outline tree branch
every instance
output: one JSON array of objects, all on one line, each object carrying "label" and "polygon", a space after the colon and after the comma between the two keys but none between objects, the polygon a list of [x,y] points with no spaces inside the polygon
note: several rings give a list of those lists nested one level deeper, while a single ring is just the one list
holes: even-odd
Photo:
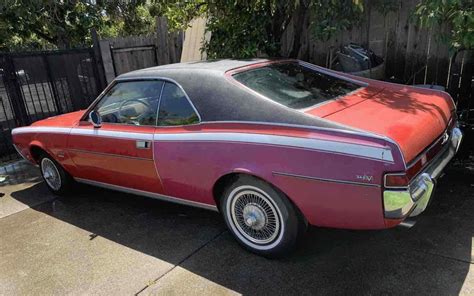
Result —
[{"label": "tree branch", "polygon": [[50,36],[36,28],[33,27],[32,30],[33,32],[43,39],[51,43],[56,44],[57,40],[57,38]]}]

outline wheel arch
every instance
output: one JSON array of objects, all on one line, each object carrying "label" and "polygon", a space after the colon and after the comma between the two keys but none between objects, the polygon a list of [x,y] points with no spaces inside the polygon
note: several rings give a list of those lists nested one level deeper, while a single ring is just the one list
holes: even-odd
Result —
[{"label": "wheel arch", "polygon": [[294,208],[297,212],[303,223],[308,224],[307,219],[301,210],[295,202],[282,190],[276,185],[265,178],[248,170],[240,169],[236,169],[221,176],[215,181],[212,190],[213,198],[218,210],[221,211],[220,206],[220,200],[224,191],[226,187],[230,185],[232,181],[236,180],[240,176],[248,176],[257,179],[266,183],[273,187],[276,190],[280,192],[287,197],[288,201],[292,204]]},{"label": "wheel arch", "polygon": [[39,165],[39,161],[41,154],[45,153],[46,154],[50,155],[50,154],[42,144],[43,143],[41,143],[37,141],[34,141],[30,143],[29,148],[30,154],[34,162],[35,162]]}]

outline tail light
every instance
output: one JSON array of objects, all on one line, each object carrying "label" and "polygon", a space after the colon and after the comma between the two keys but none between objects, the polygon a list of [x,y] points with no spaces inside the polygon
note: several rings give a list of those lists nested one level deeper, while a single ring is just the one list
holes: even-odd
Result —
[{"label": "tail light", "polygon": [[430,146],[419,156],[414,160],[411,163],[408,167],[405,172],[397,173],[389,173],[385,174],[384,179],[384,184],[385,188],[407,188],[411,180],[418,176],[422,171],[443,149],[446,143],[449,139],[449,133],[453,134],[453,131],[450,131],[452,127],[454,121],[451,120],[446,131]]},{"label": "tail light", "polygon": [[385,174],[384,179],[384,184],[385,188],[404,188],[408,187],[410,179],[409,178],[406,173],[388,173],[390,174]]}]

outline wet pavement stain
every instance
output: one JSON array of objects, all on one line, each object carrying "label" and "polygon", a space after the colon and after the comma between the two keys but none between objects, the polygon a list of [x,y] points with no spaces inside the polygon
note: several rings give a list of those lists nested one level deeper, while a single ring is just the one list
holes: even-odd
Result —
[{"label": "wet pavement stain", "polygon": [[41,177],[39,169],[26,160],[19,160],[1,164],[0,165],[0,186],[13,185],[24,183],[31,183],[41,181]]}]

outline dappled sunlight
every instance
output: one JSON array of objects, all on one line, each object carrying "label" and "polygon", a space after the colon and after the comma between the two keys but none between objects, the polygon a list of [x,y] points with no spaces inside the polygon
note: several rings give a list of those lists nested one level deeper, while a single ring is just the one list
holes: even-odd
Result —
[{"label": "dappled sunlight", "polygon": [[446,106],[448,104],[444,98],[434,92],[431,94],[425,94],[426,90],[420,90],[406,87],[402,87],[397,90],[384,90],[379,93],[370,99],[375,101],[389,108],[398,110],[405,113],[416,114],[426,112],[442,118],[444,122],[448,122],[449,118],[445,111],[439,107],[440,104]]}]

